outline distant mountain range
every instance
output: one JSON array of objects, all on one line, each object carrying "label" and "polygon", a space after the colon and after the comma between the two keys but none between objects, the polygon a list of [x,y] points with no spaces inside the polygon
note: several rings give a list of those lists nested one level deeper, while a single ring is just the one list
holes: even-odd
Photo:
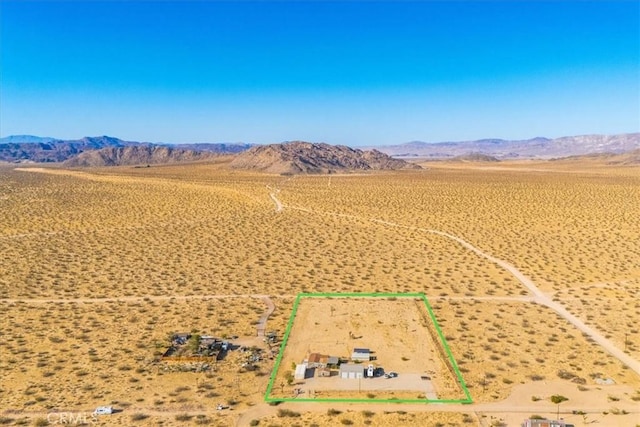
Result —
[{"label": "distant mountain range", "polygon": [[46,143],[56,141],[56,138],[46,137],[41,137],[30,135],[12,135],[4,138],[0,138],[0,143],[12,144],[31,143]]},{"label": "distant mountain range", "polygon": [[471,141],[430,143],[418,141],[397,145],[377,146],[376,149],[395,157],[408,158],[413,157],[443,159],[476,154],[480,154],[494,157],[498,159],[507,159],[530,158],[547,159],[601,153],[623,153],[640,148],[640,133],[629,133],[631,134],[607,135],[592,135],[570,136],[553,139],[541,137],[525,140],[484,139]]},{"label": "distant mountain range", "polygon": [[[26,161],[39,162],[64,162],[81,153],[109,148],[138,147],[173,147],[183,151],[205,152],[223,154],[234,154],[245,150],[255,145],[242,143],[225,143],[173,144],[156,144],[145,142],[127,141],[107,136],[87,137],[77,140],[62,140],[54,138],[28,135],[17,135],[0,138],[0,161],[11,162],[22,162]],[[89,160],[86,157],[84,161],[96,161],[96,159]],[[179,155],[185,158],[185,152]],[[178,155],[177,150],[171,153]],[[106,163],[112,163],[109,159]]]},{"label": "distant mountain range", "polygon": [[399,159],[395,159],[377,150],[366,151],[350,148],[346,146],[296,141],[279,144],[273,144],[254,147],[237,155],[230,164],[230,168],[256,170],[269,173],[288,174],[302,174],[329,173],[350,171],[386,170],[409,169],[420,169],[420,166]]},{"label": "distant mountain range", "polygon": [[97,137],[86,137],[79,140],[59,140],[51,138],[44,138],[26,135],[12,136],[0,139],[0,160],[10,162],[24,161],[43,162],[62,162],[78,154],[88,150],[95,150],[107,147],[121,147],[133,145],[141,145],[140,143],[123,141],[117,138],[105,136]]},{"label": "distant mountain range", "polygon": [[[418,141],[395,145],[360,147],[364,153],[375,149],[377,153],[391,156],[395,158],[454,159],[470,160],[490,157],[497,160],[514,159],[550,159],[603,153],[618,154],[640,149],[640,132],[615,135],[592,135],[570,136],[553,139],[541,137],[525,140],[484,139],[471,141],[430,143]],[[79,161],[66,164],[122,164],[121,162],[133,162],[139,159],[140,163],[169,162],[208,157],[195,153],[236,154],[241,153],[259,145],[247,143],[219,143],[169,144],[128,141],[109,136],[87,137],[77,140],[66,140],[28,135],[14,135],[0,139],[0,161],[11,162],[64,162],[82,153],[110,148],[139,147],[172,147],[173,151],[141,151],[113,150],[94,155],[81,157]],[[292,161],[290,150],[295,146],[290,143],[277,152],[273,147],[260,153],[261,162],[266,162],[266,157],[271,156],[279,162],[290,162],[288,167],[272,165],[265,169],[318,170],[342,168],[339,163],[333,164],[333,160],[322,156],[331,154],[330,145],[326,144],[312,144],[318,151],[314,164],[306,164]],[[374,159],[370,153],[366,162],[371,162],[370,168],[397,167],[384,158]],[[357,169],[363,165],[361,158],[351,165]],[[250,161],[242,157],[235,165]],[[351,157],[336,153],[332,154],[346,159]],[[256,163],[252,168],[262,168]],[[342,151],[348,147],[340,146]]]}]

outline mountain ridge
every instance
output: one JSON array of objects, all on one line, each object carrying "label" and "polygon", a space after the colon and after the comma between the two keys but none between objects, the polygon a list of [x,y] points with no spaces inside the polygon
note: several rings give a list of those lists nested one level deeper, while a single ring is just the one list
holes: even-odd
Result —
[{"label": "mountain ridge", "polygon": [[201,152],[190,150],[177,149],[172,147],[153,145],[143,145],[139,146],[107,147],[97,150],[88,150],[68,159],[62,163],[64,166],[75,167],[94,167],[111,166],[165,164],[169,163],[201,161],[210,159],[218,156],[218,154],[207,152]]},{"label": "mountain ridge", "polygon": [[604,163],[608,165],[623,166],[633,166],[640,165],[640,149],[634,150],[622,153],[596,153],[572,156],[550,160],[553,161],[578,162],[591,161]]},{"label": "mountain ridge", "polygon": [[[552,139],[540,136],[524,140],[509,140],[493,138],[454,142],[450,141],[432,143],[421,141],[412,141],[405,144],[357,147],[365,151],[374,150],[398,158],[449,159],[460,156],[485,155],[501,160],[516,159],[549,159],[603,153],[620,154],[640,148],[640,133],[624,133],[626,134],[606,135],[596,134],[588,135],[566,136]],[[82,152],[110,147],[143,146],[163,146],[186,150],[224,154],[237,154],[261,145],[246,143],[204,143],[174,144],[127,141],[104,135],[71,140],[66,140],[30,135],[14,135],[0,138],[0,161],[11,162],[63,162]]]},{"label": "mountain ridge", "polygon": [[200,152],[210,152],[222,154],[234,154],[250,148],[254,144],[242,143],[208,143],[186,144],[170,144],[130,141],[123,140],[118,138],[104,135],[91,137],[89,136],[73,140],[66,140],[30,135],[13,135],[0,139],[0,161],[11,162],[23,162],[28,161],[41,163],[58,162],[64,162],[81,153],[111,147],[148,146],[169,147]]},{"label": "mountain ridge", "polygon": [[0,138],[0,143],[41,143],[45,143],[52,142],[56,140],[56,138],[48,137],[41,137],[33,135],[11,135],[6,137]]},{"label": "mountain ridge", "polygon": [[413,141],[403,144],[379,146],[374,148],[395,157],[422,157],[438,159],[443,159],[475,154],[480,154],[494,157],[498,159],[509,159],[530,158],[547,159],[597,153],[623,153],[640,148],[640,133],[625,133],[627,134],[605,135],[596,134],[588,135],[566,136],[552,139],[543,137],[539,137],[523,140],[509,140],[490,138],[468,141],[451,142],[451,141],[432,143],[420,141]]}]

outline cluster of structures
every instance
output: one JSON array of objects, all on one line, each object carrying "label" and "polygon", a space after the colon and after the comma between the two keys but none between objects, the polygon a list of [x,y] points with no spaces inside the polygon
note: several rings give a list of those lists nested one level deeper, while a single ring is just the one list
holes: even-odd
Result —
[{"label": "cluster of structures", "polygon": [[235,358],[243,371],[254,371],[259,369],[259,364],[265,359],[274,359],[274,352],[271,346],[276,340],[277,336],[276,332],[270,332],[265,340],[269,345],[270,350],[266,352],[257,346],[241,346],[231,341],[238,340],[238,336],[232,336],[229,340],[217,338],[213,336],[190,333],[175,333],[169,336],[170,345],[160,358],[161,366],[166,372],[202,372],[212,369],[232,351],[238,351],[239,357]]},{"label": "cluster of structures", "polygon": [[303,379],[315,376],[316,375],[320,377],[331,377],[331,371],[337,369],[341,362],[339,358],[335,356],[324,355],[317,353],[311,353],[301,364],[297,364],[294,375],[294,379]]},{"label": "cluster of structures", "polygon": [[310,353],[306,359],[301,363],[296,365],[294,377],[297,380],[315,377],[325,377],[338,376],[343,379],[357,379],[378,376],[385,372],[380,368],[374,368],[373,364],[364,365],[365,362],[369,362],[375,359],[372,351],[367,348],[354,348],[350,358],[342,358],[335,356],[324,355],[319,353]]},{"label": "cluster of structures", "polygon": [[178,360],[207,358],[221,360],[230,348],[231,344],[227,341],[211,336],[186,333],[177,333],[172,335],[171,340],[171,344],[162,356],[163,360],[179,359]]},{"label": "cluster of structures", "polygon": [[[258,363],[263,360],[263,350],[259,348],[254,346],[255,347],[240,347],[239,350],[244,356],[244,361],[241,366],[243,368],[249,371],[253,371],[258,369]],[[269,358],[273,360],[273,356],[270,353]]]}]

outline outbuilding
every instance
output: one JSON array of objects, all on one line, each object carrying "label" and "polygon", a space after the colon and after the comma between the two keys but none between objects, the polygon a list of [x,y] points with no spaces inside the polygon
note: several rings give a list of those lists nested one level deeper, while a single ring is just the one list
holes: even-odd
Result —
[{"label": "outbuilding", "polygon": [[340,365],[339,375],[341,379],[360,379],[364,377],[364,370],[363,366],[359,364],[354,364],[346,363]]},{"label": "outbuilding", "polygon": [[294,375],[294,379],[298,380],[307,378],[306,377],[307,368],[307,364],[302,363],[304,364],[297,364],[296,367]]},{"label": "outbuilding", "polygon": [[340,362],[339,358],[335,356],[329,356],[327,360],[327,367],[336,368],[337,368]]},{"label": "outbuilding", "polygon": [[353,361],[368,362],[371,360],[371,353],[369,349],[367,348],[354,348],[351,358]]}]

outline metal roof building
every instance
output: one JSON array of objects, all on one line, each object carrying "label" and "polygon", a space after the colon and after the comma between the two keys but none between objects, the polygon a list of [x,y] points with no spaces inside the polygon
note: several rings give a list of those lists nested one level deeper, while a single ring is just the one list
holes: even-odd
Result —
[{"label": "metal roof building", "polygon": [[352,364],[346,363],[348,364],[341,364],[339,374],[340,374],[340,378],[345,379],[359,379],[364,377],[364,367],[359,364]]}]

